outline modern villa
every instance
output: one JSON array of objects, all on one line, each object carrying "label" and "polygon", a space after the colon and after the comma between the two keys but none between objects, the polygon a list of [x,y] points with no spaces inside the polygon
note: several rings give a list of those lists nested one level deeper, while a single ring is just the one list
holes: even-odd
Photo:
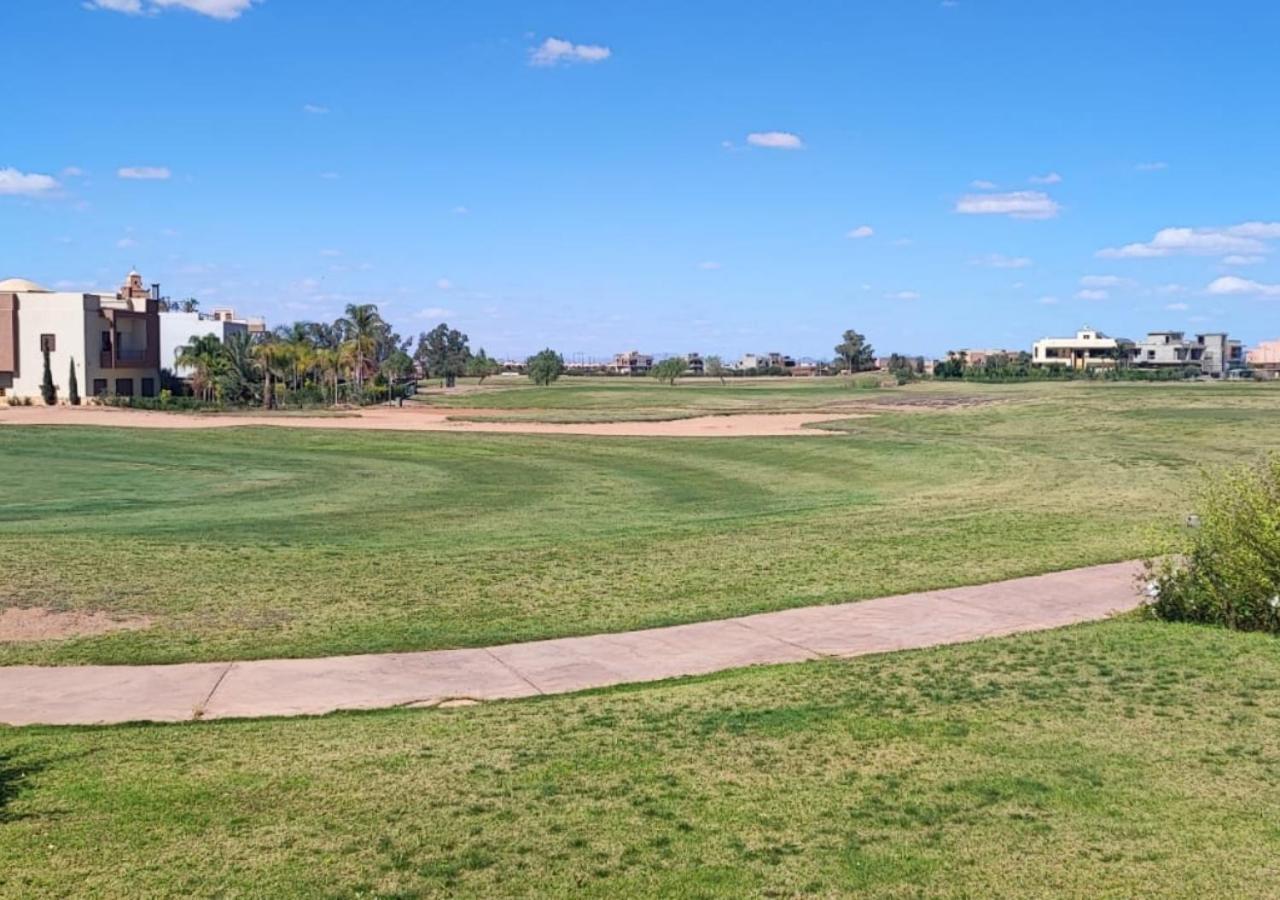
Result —
[{"label": "modern villa", "polygon": [[189,343],[194,338],[211,335],[224,343],[233,334],[250,334],[250,321],[236,318],[234,310],[221,308],[210,314],[173,310],[160,313],[160,360],[162,366],[168,368],[178,377],[187,378],[193,373],[187,368],[176,365],[176,355],[179,349]]},{"label": "modern villa", "polygon": [[1206,375],[1221,377],[1234,370],[1243,368],[1245,364],[1243,347],[1240,341],[1230,340],[1226,333],[1209,333],[1196,335],[1194,339],[1188,339],[1183,332],[1175,331],[1150,332],[1146,338],[1134,346],[1132,360],[1133,365],[1146,368],[1187,367],[1197,367]]},{"label": "modern villa", "polygon": [[1067,366],[1076,370],[1115,366],[1118,360],[1126,357],[1134,346],[1132,341],[1122,338],[1113,338],[1086,325],[1071,338],[1043,338],[1033,344],[1032,364],[1039,366]]},{"label": "modern villa", "polygon": [[44,356],[47,351],[51,373],[60,397],[67,398],[70,368],[74,365],[81,397],[104,395],[155,397],[158,391],[160,360],[159,284],[146,288],[139,273],[131,271],[122,287],[113,294],[52,291],[26,279],[16,278],[0,281],[0,396],[40,397],[44,368]]}]

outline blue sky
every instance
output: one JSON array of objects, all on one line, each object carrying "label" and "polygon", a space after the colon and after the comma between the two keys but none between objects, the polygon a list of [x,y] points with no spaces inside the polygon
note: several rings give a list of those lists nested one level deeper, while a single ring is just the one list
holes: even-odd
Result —
[{"label": "blue sky", "polygon": [[1279,5],[1268,2],[1084,2],[1052,4],[1007,0],[763,3],[414,2],[410,0],[7,0],[0,9],[0,33],[25,51],[7,64],[0,99],[0,277],[19,275],[68,289],[114,286],[133,264],[170,294],[280,320],[335,317],[348,301],[376,302],[405,335],[446,320],[493,353],[520,355],[545,347],[600,356],[634,346],[656,352],[776,350],[827,357],[844,327],[863,330],[879,350],[936,354],[955,346],[1028,346],[1035,338],[1088,325],[1132,337],[1149,329],[1228,330],[1250,342],[1280,336],[1280,183]]}]

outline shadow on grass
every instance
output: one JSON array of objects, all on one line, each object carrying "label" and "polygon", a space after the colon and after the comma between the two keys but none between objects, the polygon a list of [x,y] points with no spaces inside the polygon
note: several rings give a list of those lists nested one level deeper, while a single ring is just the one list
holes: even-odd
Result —
[{"label": "shadow on grass", "polygon": [[45,769],[45,763],[33,761],[19,761],[15,753],[11,751],[0,749],[0,824],[17,821],[27,816],[13,814],[9,808],[11,803],[29,787],[29,777]]}]

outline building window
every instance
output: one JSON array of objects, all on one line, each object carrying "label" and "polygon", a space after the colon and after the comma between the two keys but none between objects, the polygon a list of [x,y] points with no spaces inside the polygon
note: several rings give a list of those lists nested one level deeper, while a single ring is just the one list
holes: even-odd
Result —
[{"label": "building window", "polygon": [[101,331],[101,352],[110,352],[112,349],[111,331]]},{"label": "building window", "polygon": [[132,397],[134,393],[134,384],[132,378],[118,378],[115,383],[115,392],[117,396],[128,397]]},{"label": "building window", "polygon": [[56,336],[53,334],[40,334],[40,346],[42,353],[49,353],[56,352]]},{"label": "building window", "polygon": [[145,398],[154,398],[156,395],[154,378],[141,378],[141,396]]},{"label": "building window", "polygon": [[93,396],[98,397],[106,395],[108,388],[108,380],[103,378],[93,379],[92,390]]}]

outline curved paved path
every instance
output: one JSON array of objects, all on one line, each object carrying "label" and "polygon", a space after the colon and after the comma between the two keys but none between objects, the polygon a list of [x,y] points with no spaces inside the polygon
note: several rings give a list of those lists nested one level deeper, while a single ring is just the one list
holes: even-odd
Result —
[{"label": "curved paved path", "polygon": [[831,606],[810,607],[643,631],[559,639],[484,648],[308,659],[144,666],[0,667],[0,722],[11,724],[87,724],[320,714],[337,710],[421,706],[560,693],[611,685],[708,673],[742,666],[847,656],[954,643],[1093,620],[1138,606],[1138,563],[1125,562],[971,587],[926,592]]}]

